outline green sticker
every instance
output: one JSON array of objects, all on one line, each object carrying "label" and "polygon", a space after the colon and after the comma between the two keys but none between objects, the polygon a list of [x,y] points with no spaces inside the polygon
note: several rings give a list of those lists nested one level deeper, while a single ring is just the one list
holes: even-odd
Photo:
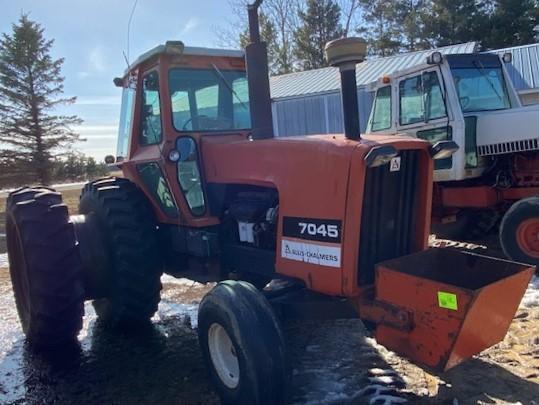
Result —
[{"label": "green sticker", "polygon": [[439,307],[457,311],[456,310],[458,309],[457,302],[457,298],[456,294],[439,291],[438,294],[438,299]]}]

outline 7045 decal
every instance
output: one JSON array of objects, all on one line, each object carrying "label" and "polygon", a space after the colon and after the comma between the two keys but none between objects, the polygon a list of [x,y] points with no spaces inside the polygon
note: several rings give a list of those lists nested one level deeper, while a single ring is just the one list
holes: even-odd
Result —
[{"label": "7045 decal", "polygon": [[298,217],[285,217],[283,219],[283,236],[288,237],[325,242],[337,243],[341,243],[341,221],[339,220],[306,218]]}]

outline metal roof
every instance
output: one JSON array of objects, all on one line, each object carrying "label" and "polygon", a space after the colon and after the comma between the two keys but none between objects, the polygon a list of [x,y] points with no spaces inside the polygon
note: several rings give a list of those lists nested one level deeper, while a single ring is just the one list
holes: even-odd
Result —
[{"label": "metal roof", "polygon": [[[338,68],[330,67],[275,76],[270,78],[272,99],[277,99],[290,98],[320,93],[334,92],[340,90],[340,78]],[[376,80],[383,75],[390,74],[396,71],[406,69],[425,62],[425,58],[435,50],[426,50],[396,55],[390,57],[371,59],[357,65],[356,70],[356,77],[358,86],[364,86]],[[469,42],[467,43],[454,45],[443,47],[436,49],[444,54],[467,53],[477,52],[478,42]]]},{"label": "metal roof", "polygon": [[490,53],[495,53],[501,56],[506,53],[512,53],[512,63],[507,65],[506,66],[509,75],[517,91],[528,90],[536,88],[539,88],[539,43],[488,51]]}]

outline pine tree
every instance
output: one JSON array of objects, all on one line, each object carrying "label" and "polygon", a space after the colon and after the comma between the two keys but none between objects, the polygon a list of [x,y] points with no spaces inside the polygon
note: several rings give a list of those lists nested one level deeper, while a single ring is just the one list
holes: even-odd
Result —
[{"label": "pine tree", "polygon": [[295,33],[296,47],[296,55],[303,69],[316,69],[322,67],[327,66],[324,53],[324,48],[327,42],[342,36],[343,32],[340,22],[340,8],[338,4],[332,0],[307,0],[306,5],[306,10],[299,10],[299,26]]},{"label": "pine tree", "polygon": [[539,3],[535,0],[496,0],[494,3],[494,10],[490,18],[490,25],[491,29],[484,42],[485,47],[493,49],[527,44],[535,42],[535,34],[534,29],[539,23]]},{"label": "pine tree", "polygon": [[75,103],[75,98],[62,98],[64,77],[60,74],[64,58],[53,60],[50,51],[54,41],[44,38],[44,29],[37,23],[30,20],[27,15],[22,15],[17,24],[12,24],[12,34],[4,33],[0,40],[0,145],[5,145],[1,157],[10,161],[15,165],[27,165],[35,177],[33,181],[37,180],[43,184],[49,184],[53,157],[59,154],[80,138],[69,126],[83,122],[75,116],[55,115],[54,110],[58,105]]},{"label": "pine tree", "polygon": [[425,29],[424,36],[430,39],[433,45],[438,46],[442,46],[473,41],[481,41],[485,36],[488,29],[488,17],[486,3],[482,1],[472,0],[430,0],[426,8],[424,19]]},{"label": "pine tree", "polygon": [[401,48],[407,51],[414,51],[423,49],[427,49],[431,47],[428,39],[425,35],[425,26],[424,21],[428,0],[393,0],[395,4],[395,10],[394,17],[395,27],[400,27]]},{"label": "pine tree", "polygon": [[378,56],[389,56],[398,52],[402,45],[401,39],[402,27],[399,27],[397,22],[398,18],[398,8],[395,0],[360,0],[363,9],[365,24],[358,28],[356,31],[367,39],[369,46],[369,53]]}]

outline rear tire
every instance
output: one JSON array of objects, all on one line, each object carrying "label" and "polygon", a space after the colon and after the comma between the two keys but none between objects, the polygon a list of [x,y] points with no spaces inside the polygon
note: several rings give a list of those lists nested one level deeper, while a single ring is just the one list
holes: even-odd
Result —
[{"label": "rear tire", "polygon": [[513,204],[505,214],[501,222],[499,237],[502,248],[506,256],[513,260],[530,264],[539,265],[539,197],[530,197],[519,201]]},{"label": "rear tire", "polygon": [[[157,237],[156,224],[153,213],[143,193],[129,180],[122,178],[105,178],[86,184],[80,197],[79,212],[84,215],[90,216],[107,251],[105,275],[106,285],[97,287],[104,292],[105,297],[92,301],[99,319],[111,325],[123,324],[121,325],[138,324],[148,322],[157,310],[160,299],[162,264]],[[100,274],[96,279],[103,279]]]},{"label": "rear tire", "polygon": [[205,361],[210,371],[211,378],[224,404],[279,404],[285,401],[288,376],[286,364],[284,339],[278,322],[267,299],[251,284],[239,281],[225,281],[220,283],[205,296],[200,305],[198,319],[198,329],[199,341]]},{"label": "rear tire", "polygon": [[6,229],[10,271],[17,308],[23,331],[31,344],[40,347],[55,347],[76,341],[77,336],[82,327],[84,292],[82,280],[82,267],[72,223],[70,223],[67,206],[62,203],[61,195],[48,188],[23,188],[11,193],[7,199],[6,216]]}]

